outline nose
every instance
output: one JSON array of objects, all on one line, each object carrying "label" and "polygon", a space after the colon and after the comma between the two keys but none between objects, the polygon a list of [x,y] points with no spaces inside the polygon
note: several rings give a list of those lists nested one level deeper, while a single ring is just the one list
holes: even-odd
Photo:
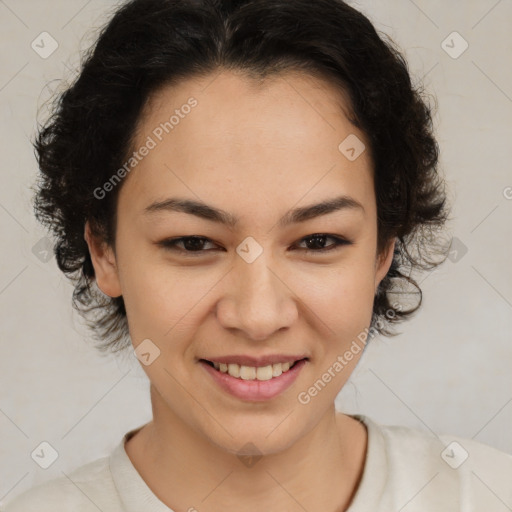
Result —
[{"label": "nose", "polygon": [[225,286],[225,292],[217,304],[217,317],[222,326],[227,329],[241,331],[247,338],[257,341],[262,341],[272,336],[275,332],[288,328],[296,321],[298,314],[296,296],[293,292],[292,284],[282,277],[279,272],[265,256],[266,250],[254,261],[250,264],[240,258],[235,264],[235,268],[228,274]]}]

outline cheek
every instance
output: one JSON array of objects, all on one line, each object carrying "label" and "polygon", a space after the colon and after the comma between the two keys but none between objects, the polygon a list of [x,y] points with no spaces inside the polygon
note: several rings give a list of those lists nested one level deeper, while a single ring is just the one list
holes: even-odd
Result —
[{"label": "cheek", "polygon": [[208,301],[208,291],[214,288],[220,277],[211,270],[195,268],[180,269],[172,266],[167,262],[151,262],[149,258],[138,258],[134,253],[132,257],[127,258],[122,269],[122,288],[131,336],[135,342],[147,338],[159,340],[161,348],[170,344],[165,342],[172,338],[177,339],[191,329],[198,314],[204,314],[204,308]]},{"label": "cheek", "polygon": [[374,294],[374,279],[371,267],[362,263],[357,265],[347,265],[332,269],[319,269],[315,272],[304,273],[299,278],[295,277],[294,282],[300,282],[301,291],[299,295],[310,309],[336,333],[345,335],[352,332],[356,328],[364,328],[371,317]]}]

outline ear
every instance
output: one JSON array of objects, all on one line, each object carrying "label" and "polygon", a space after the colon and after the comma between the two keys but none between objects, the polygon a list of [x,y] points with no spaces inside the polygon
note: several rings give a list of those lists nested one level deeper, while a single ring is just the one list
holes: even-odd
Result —
[{"label": "ear", "polygon": [[100,290],[105,294],[111,297],[118,297],[122,295],[115,255],[113,249],[102,240],[99,240],[92,232],[88,220],[85,225],[84,238],[87,242],[92,262],[95,272],[95,276],[96,282]]},{"label": "ear", "polygon": [[393,260],[394,252],[396,242],[396,238],[392,238],[389,242],[383,253],[379,255],[376,261],[375,276],[375,294],[377,291],[377,289],[380,283],[387,273],[388,272]]}]

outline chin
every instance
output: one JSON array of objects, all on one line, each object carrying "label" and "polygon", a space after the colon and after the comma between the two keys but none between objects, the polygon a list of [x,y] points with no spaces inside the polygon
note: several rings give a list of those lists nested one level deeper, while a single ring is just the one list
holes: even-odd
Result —
[{"label": "chin", "polygon": [[255,418],[250,419],[249,423],[243,422],[237,424],[235,419],[224,423],[220,417],[216,419],[225,426],[225,430],[217,424],[214,431],[204,432],[210,441],[224,451],[239,456],[257,456],[277,454],[285,450],[295,443],[301,436],[301,429],[295,418],[292,424],[282,420],[287,415],[281,413],[275,418],[262,418],[260,422]]}]

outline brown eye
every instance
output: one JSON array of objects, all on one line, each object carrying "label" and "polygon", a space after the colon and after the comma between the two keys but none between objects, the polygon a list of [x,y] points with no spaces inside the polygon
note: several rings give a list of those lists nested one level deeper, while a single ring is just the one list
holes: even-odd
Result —
[{"label": "brown eye", "polygon": [[[208,238],[197,236],[190,236],[186,237],[182,237],[164,240],[158,244],[165,249],[183,253],[187,256],[198,256],[202,253],[206,252],[204,249],[205,245],[209,243],[215,245]],[[179,244],[183,244],[180,248]]]},{"label": "brown eye", "polygon": [[[157,244],[167,250],[183,254],[185,256],[199,256],[206,252],[210,252],[216,249],[204,249],[209,244],[215,247],[219,247],[206,237],[196,236],[187,236],[163,240]],[[338,236],[318,233],[306,236],[298,244],[306,244],[306,248],[301,248],[302,251],[309,254],[320,254],[332,251],[344,245],[352,245],[352,242]],[[330,240],[333,242],[326,246],[326,242]]]},{"label": "brown eye", "polygon": [[[313,234],[307,236],[302,239],[300,243],[306,243],[307,248],[303,250],[307,253],[325,253],[336,249],[344,245],[350,245],[353,243],[343,238],[337,236],[325,234]],[[325,242],[329,239],[333,240],[334,242],[325,247]]]}]

